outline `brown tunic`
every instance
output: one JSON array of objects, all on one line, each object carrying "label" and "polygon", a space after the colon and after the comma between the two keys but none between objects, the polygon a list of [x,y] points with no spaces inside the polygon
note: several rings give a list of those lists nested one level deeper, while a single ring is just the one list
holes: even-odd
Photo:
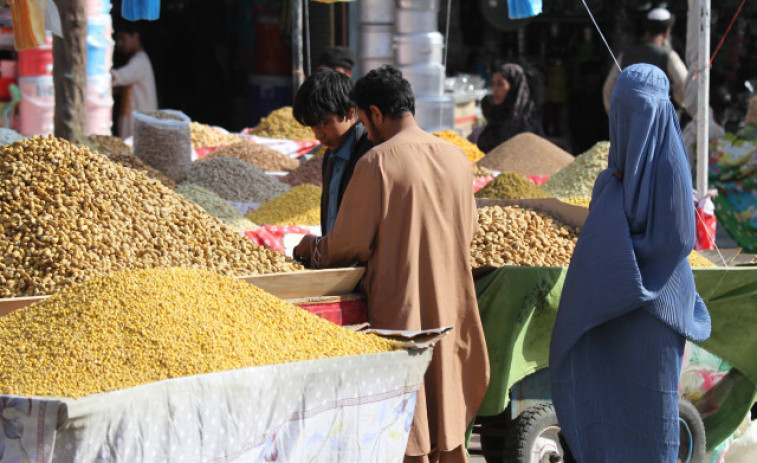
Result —
[{"label": "brown tunic", "polygon": [[454,330],[435,347],[433,359],[425,377],[425,387],[421,389],[406,453],[410,455],[426,455],[434,451],[450,451],[464,444],[465,428],[474,417],[486,390],[489,377],[489,363],[469,264],[470,243],[477,228],[477,217],[472,190],[472,173],[470,163],[459,148],[417,128],[404,130],[367,153],[358,163],[346,192],[333,231],[323,238],[305,238],[295,253],[309,257],[314,268],[348,266],[356,262],[365,262],[366,270],[363,286],[368,302],[370,324],[375,328],[415,330],[454,326]]}]

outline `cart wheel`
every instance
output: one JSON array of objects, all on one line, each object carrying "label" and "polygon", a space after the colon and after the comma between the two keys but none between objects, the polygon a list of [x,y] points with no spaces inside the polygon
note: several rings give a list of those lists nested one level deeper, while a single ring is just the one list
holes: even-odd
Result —
[{"label": "cart wheel", "polygon": [[566,461],[566,452],[562,443],[560,429],[557,419],[556,413],[552,404],[538,404],[523,412],[515,421],[514,425],[511,429],[506,442],[505,463],[560,463]]},{"label": "cart wheel", "polygon": [[699,463],[705,461],[706,451],[706,438],[704,425],[697,409],[689,401],[684,398],[679,398],[679,412],[680,442],[678,463]]}]

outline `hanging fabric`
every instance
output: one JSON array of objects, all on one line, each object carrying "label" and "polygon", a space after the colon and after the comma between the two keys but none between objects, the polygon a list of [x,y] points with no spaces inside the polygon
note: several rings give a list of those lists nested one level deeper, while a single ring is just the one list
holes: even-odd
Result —
[{"label": "hanging fabric", "polygon": [[144,20],[157,20],[160,15],[160,0],[123,0],[121,13],[123,18],[131,21]]},{"label": "hanging fabric", "polygon": [[45,29],[45,20],[46,0],[13,0],[8,2],[11,8],[14,38],[14,43],[16,50],[22,50],[30,48],[38,47],[44,44],[46,38]]},{"label": "hanging fabric", "polygon": [[542,0],[507,0],[510,19],[521,19],[536,16],[542,12]]}]

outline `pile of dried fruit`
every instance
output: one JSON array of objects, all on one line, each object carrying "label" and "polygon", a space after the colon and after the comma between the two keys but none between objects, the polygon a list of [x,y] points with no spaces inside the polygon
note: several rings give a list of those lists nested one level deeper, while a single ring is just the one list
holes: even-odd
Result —
[{"label": "pile of dried fruit", "polygon": [[572,162],[573,156],[547,140],[534,134],[527,132],[515,136],[496,147],[477,163],[483,167],[501,172],[508,171],[515,171],[525,175],[552,175]]},{"label": "pile of dried fruit", "polygon": [[290,189],[289,185],[283,183],[267,175],[260,169],[237,158],[223,157],[219,157],[211,159],[198,161],[194,163],[187,176],[187,182],[201,186],[215,192],[224,199],[230,201],[262,204],[284,193]]},{"label": "pile of dried fruit", "polygon": [[84,144],[94,150],[106,156],[112,161],[120,164],[124,166],[144,172],[150,177],[156,179],[169,188],[176,189],[176,183],[158,170],[147,165],[138,158],[131,152],[131,148],[127,145],[119,138],[110,136],[98,135],[90,135],[84,139]]},{"label": "pile of dried fruit", "polygon": [[207,156],[202,160],[226,156],[240,159],[265,171],[274,172],[290,171],[299,167],[299,161],[282,154],[275,150],[264,145],[246,141],[242,141],[220,148]]},{"label": "pile of dried fruit", "polygon": [[471,163],[476,163],[486,155],[479,149],[477,145],[460,136],[458,133],[452,130],[445,130],[438,132],[433,132],[434,135],[447,141],[463,149]]},{"label": "pile of dried fruit", "polygon": [[0,263],[0,297],[51,294],[95,276],[121,270],[172,266],[199,267],[230,275],[283,272],[302,268],[281,254],[259,247],[210,216],[199,207],[138,171],[125,168],[90,150],[53,137],[35,137],[0,148],[0,178],[6,179],[0,184],[0,249],[4,250]]},{"label": "pile of dried fruit", "polygon": [[305,184],[310,184],[318,186],[322,186],[322,182],[323,156],[317,156],[308,160],[287,175],[281,178],[282,181],[294,187],[295,186]]},{"label": "pile of dried fruit", "polygon": [[485,168],[477,165],[478,164],[472,164],[472,168],[474,177],[487,177],[494,174],[493,173],[493,172],[488,169]]},{"label": "pile of dried fruit", "polygon": [[597,176],[604,170],[608,168],[608,162],[610,142],[598,142],[588,151],[576,157],[575,161],[551,176],[542,186],[543,190],[558,197],[582,197],[591,196]]},{"label": "pile of dried fruit", "polygon": [[551,197],[543,191],[524,176],[516,172],[504,172],[497,177],[482,189],[477,192],[475,196],[479,198],[502,199],[541,198]]},{"label": "pile of dried fruit", "polygon": [[203,208],[208,214],[219,219],[228,227],[240,232],[257,230],[259,227],[245,218],[241,212],[215,193],[198,185],[184,183],[177,188],[176,192]]},{"label": "pile of dried fruit", "polygon": [[292,113],[292,107],[286,106],[274,111],[260,121],[259,125],[252,129],[251,133],[258,136],[269,138],[294,140],[295,141],[305,141],[314,140],[315,138],[311,129],[300,124],[296,121]]},{"label": "pile of dried fruit", "polygon": [[173,378],[257,366],[390,351],[397,348],[393,342],[373,335],[354,332],[313,315],[240,280],[197,269],[170,268],[120,272],[97,278],[53,296],[33,306],[18,310],[0,319],[0,343],[3,353],[3,361],[0,367],[0,394],[74,397],[116,390]]},{"label": "pile of dried fruit", "polygon": [[238,142],[243,140],[240,136],[228,133],[208,125],[195,122],[191,122],[190,126],[192,146],[195,148],[223,146]]},{"label": "pile of dried fruit", "polygon": [[572,197],[570,198],[561,198],[560,201],[573,205],[582,207],[587,208],[589,207],[591,201],[591,197]]},{"label": "pile of dried fruit", "polygon": [[568,266],[580,231],[563,223],[561,223],[547,214],[513,206],[502,207],[501,206],[479,208],[478,213],[479,230],[474,238],[471,247],[471,264],[474,268],[484,265],[501,266],[505,265],[526,266]]},{"label": "pile of dried fruit", "polygon": [[262,205],[256,210],[247,214],[247,218],[255,223],[267,225],[320,225],[321,188],[313,185],[304,184],[295,187],[282,195]]}]

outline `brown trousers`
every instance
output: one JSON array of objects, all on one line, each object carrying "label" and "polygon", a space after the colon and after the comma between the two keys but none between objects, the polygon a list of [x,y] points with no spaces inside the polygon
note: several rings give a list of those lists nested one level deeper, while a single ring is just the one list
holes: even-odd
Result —
[{"label": "brown trousers", "polygon": [[414,456],[405,455],[404,463],[468,463],[468,459],[466,450],[464,446],[459,446],[453,450],[444,452],[442,451],[433,451],[430,455]]}]

